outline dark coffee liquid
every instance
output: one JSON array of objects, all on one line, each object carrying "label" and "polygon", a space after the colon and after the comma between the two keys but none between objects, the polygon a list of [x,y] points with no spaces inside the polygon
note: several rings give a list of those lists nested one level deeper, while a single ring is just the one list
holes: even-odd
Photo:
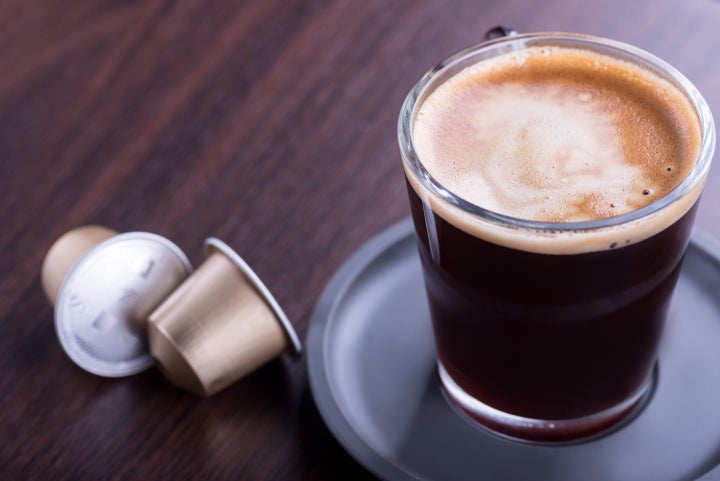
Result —
[{"label": "dark coffee liquid", "polygon": [[[642,388],[652,370],[665,316],[689,236],[695,208],[690,210],[671,226],[642,241],[601,251],[569,255],[538,254],[497,245],[472,236],[433,213],[434,226],[427,226],[423,204],[412,187],[408,186],[409,195],[432,317],[439,359],[454,381],[470,395],[496,409],[523,417],[545,419],[571,419],[599,412],[621,403]],[[437,235],[437,250],[432,258],[428,235]]]}]

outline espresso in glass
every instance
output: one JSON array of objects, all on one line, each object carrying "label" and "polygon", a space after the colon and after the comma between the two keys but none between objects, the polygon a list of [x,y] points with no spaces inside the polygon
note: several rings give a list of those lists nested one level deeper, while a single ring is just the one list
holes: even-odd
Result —
[{"label": "espresso in glass", "polygon": [[714,145],[714,132],[709,109],[696,89],[672,67],[642,50],[613,41],[574,34],[530,34],[490,42],[456,54],[428,73],[410,93],[401,112],[398,132],[435,337],[440,378],[449,399],[470,417],[497,432],[519,438],[544,441],[572,440],[601,432],[627,416],[648,392],[667,311],[689,238],[696,206],[708,171]]}]

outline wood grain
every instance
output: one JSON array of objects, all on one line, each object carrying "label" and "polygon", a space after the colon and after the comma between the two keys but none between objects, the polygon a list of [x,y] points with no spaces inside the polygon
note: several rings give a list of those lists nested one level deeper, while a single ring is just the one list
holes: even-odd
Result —
[{"label": "wood grain", "polygon": [[[397,114],[405,94],[422,73],[448,54],[480,41],[486,28],[505,23],[521,31],[561,30],[593,33],[633,43],[669,60],[697,84],[716,112],[720,112],[720,67],[715,60],[720,39],[720,2],[708,0],[660,0],[588,2],[512,0],[508,1],[300,1],[109,1],[7,0],[0,5],[0,367],[0,473],[1,479],[201,479],[292,480],[374,479],[333,440],[313,404],[304,362],[275,361],[214,397],[202,400],[173,387],[155,370],[121,380],[97,378],[75,367],[56,342],[51,309],[39,288],[38,273],[44,254],[55,239],[74,226],[95,222],[121,231],[144,230],[167,236],[186,251],[196,266],[202,261],[202,240],[214,234],[229,243],[259,272],[304,337],[314,304],[331,275],[354,250],[384,227],[409,214],[395,135]],[[720,237],[720,174],[712,172],[700,212],[698,225]]]}]

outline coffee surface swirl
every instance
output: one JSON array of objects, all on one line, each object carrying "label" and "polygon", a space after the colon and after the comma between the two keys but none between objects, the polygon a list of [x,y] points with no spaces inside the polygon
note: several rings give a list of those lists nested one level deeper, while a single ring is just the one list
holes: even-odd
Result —
[{"label": "coffee surface swirl", "polygon": [[687,98],[673,85],[641,67],[590,51],[558,47],[532,47],[479,62],[459,72],[432,92],[417,111],[413,126],[413,140],[418,157],[432,176],[454,194],[485,209],[521,219],[551,222],[576,222],[603,219],[638,209],[669,193],[689,174],[700,148],[701,134],[697,115]]}]

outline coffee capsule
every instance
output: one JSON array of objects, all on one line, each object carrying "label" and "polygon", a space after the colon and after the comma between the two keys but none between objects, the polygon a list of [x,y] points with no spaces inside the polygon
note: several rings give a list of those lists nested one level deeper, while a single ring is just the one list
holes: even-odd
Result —
[{"label": "coffee capsule", "polygon": [[134,232],[119,234],[101,226],[84,226],[63,235],[50,249],[43,263],[41,278],[44,291],[55,308],[55,328],[60,343],[69,357],[80,367],[94,374],[109,377],[127,376],[144,370],[155,363],[148,349],[146,334],[146,318],[191,273],[191,266],[185,254],[171,242],[164,238],[150,233]]},{"label": "coffee capsule", "polygon": [[148,323],[148,333],[150,348],[166,377],[177,385],[197,394],[207,396],[215,393],[286,351],[295,356],[300,356],[301,345],[297,335],[283,311],[263,283],[242,258],[223,242],[213,237],[205,241],[206,261],[151,314]]},{"label": "coffee capsule", "polygon": [[59,238],[51,247],[44,260],[41,272],[41,281],[43,289],[50,303],[54,306],[61,285],[67,274],[78,259],[96,245],[105,240],[118,234],[117,232],[102,226],[88,225],[71,230]]}]

